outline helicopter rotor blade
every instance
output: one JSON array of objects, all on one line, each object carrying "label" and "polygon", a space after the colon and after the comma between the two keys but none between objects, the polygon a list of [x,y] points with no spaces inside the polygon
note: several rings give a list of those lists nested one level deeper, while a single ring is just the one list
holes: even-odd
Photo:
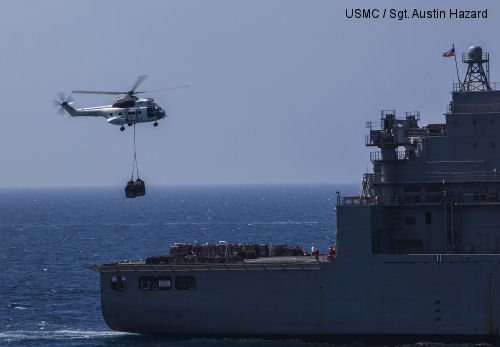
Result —
[{"label": "helicopter rotor blade", "polygon": [[70,104],[74,102],[74,99],[72,95],[70,94],[68,94],[65,100],[65,103],[66,101],[69,105]]},{"label": "helicopter rotor blade", "polygon": [[66,115],[66,111],[61,107],[57,110],[58,113],[62,115]]},{"label": "helicopter rotor blade", "polygon": [[54,99],[53,102],[53,106],[55,107],[59,107],[61,103],[59,100]]},{"label": "helicopter rotor blade", "polygon": [[139,75],[136,80],[129,93],[134,94],[136,93],[134,93],[136,89],[144,80],[147,76],[148,75]]},{"label": "helicopter rotor blade", "polygon": [[65,94],[64,92],[60,92],[56,94],[58,95],[57,96],[61,102],[65,100]]},{"label": "helicopter rotor blade", "polygon": [[155,92],[171,90],[177,89],[191,87],[188,85],[183,85],[179,86],[166,88],[157,89],[153,90],[142,91],[136,92],[133,94],[147,93],[151,92]]},{"label": "helicopter rotor blade", "polygon": [[118,95],[127,94],[127,92],[121,92],[103,91],[98,91],[80,90],[74,90],[73,89],[72,94],[97,94],[114,95]]}]

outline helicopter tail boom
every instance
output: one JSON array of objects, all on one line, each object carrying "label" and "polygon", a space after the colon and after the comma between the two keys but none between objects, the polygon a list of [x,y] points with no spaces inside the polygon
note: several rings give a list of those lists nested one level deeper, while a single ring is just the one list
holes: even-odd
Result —
[{"label": "helicopter tail boom", "polygon": [[78,111],[68,103],[63,102],[60,106],[69,114],[67,115],[74,117],[74,116],[78,116]]}]

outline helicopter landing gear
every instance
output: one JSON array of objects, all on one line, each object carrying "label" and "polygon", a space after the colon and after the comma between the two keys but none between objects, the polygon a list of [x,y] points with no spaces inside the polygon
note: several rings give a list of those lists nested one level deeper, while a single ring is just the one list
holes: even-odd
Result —
[{"label": "helicopter landing gear", "polygon": [[156,127],[158,126],[158,123],[156,122],[154,122],[153,126]]},{"label": "helicopter landing gear", "polygon": [[125,129],[126,128],[122,125],[120,128],[120,131],[124,131]]}]

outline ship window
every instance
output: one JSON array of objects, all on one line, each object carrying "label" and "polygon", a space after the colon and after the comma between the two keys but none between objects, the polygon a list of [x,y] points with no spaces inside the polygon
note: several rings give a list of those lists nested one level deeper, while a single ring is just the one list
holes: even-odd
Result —
[{"label": "ship window", "polygon": [[425,223],[427,224],[431,224],[432,222],[432,213],[430,212],[426,212],[425,215]]},{"label": "ship window", "polygon": [[118,115],[122,115],[122,112],[119,112]]},{"label": "ship window", "polygon": [[473,120],[472,123],[473,126],[476,126],[477,122],[476,124],[476,120]]},{"label": "ship window", "polygon": [[151,286],[153,279],[154,278],[148,277],[141,277],[139,280],[139,288],[142,290],[151,290]]},{"label": "ship window", "polygon": [[121,291],[125,290],[125,289],[127,285],[127,280],[125,276],[119,275],[115,275],[117,276],[112,276],[111,281],[111,288],[114,290]]},{"label": "ship window", "polygon": [[144,291],[157,290],[169,290],[171,287],[171,278],[167,276],[154,277],[150,276],[144,276],[139,278],[139,288]]},{"label": "ship window", "polygon": [[196,288],[196,280],[194,276],[176,276],[175,281],[175,288],[178,290],[195,290]]},{"label": "ship window", "polygon": [[171,281],[170,277],[159,277],[158,280],[158,289],[161,290],[167,290],[171,288]]},{"label": "ship window", "polygon": [[405,216],[405,224],[408,225],[415,225],[416,223],[416,217],[410,216]]}]

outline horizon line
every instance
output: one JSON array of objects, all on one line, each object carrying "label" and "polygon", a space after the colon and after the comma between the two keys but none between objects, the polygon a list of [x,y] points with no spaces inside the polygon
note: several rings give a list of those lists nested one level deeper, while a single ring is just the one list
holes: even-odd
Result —
[{"label": "horizon line", "polygon": [[[344,185],[359,184],[359,182],[316,182],[312,183],[308,182],[292,182],[288,183],[208,183],[186,184],[171,184],[147,185],[150,187],[166,188],[183,187],[220,187],[251,186],[283,186],[316,185]],[[14,186],[10,187],[4,186],[0,186],[0,190],[36,189],[81,189],[90,188],[94,189],[105,188],[115,188],[122,187],[122,185],[72,185],[52,186],[49,185],[45,186]]]}]

